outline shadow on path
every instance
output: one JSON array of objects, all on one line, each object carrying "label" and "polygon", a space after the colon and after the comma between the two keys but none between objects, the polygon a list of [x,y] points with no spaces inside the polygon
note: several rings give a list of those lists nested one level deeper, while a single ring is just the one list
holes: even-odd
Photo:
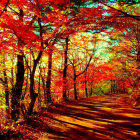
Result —
[{"label": "shadow on path", "polygon": [[[140,140],[140,110],[132,108],[129,104],[129,99],[128,95],[121,94],[116,96],[105,95],[100,97],[94,97],[88,98],[78,101],[68,103],[64,104],[56,104],[47,108],[41,108],[40,111],[32,113],[34,114],[25,122],[21,122],[20,125],[16,126],[15,131],[8,134],[8,140],[13,137],[14,139],[26,139],[37,140],[35,139],[44,140],[100,140]],[[13,132],[16,135],[13,136]]]}]

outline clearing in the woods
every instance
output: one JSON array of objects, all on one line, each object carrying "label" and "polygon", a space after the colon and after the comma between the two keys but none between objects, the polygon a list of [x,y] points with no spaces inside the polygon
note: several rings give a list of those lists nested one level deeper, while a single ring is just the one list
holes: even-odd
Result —
[{"label": "clearing in the woods", "polygon": [[13,130],[8,131],[6,135],[8,140],[11,139],[26,139],[37,140],[35,139],[44,140],[42,139],[51,140],[94,140],[140,140],[140,110],[132,107],[129,105],[130,99],[128,95],[122,94],[117,94],[119,95],[114,94],[114,95],[95,96],[87,99],[84,99],[63,104],[57,104],[44,108],[37,112],[34,112],[32,116],[25,122],[21,122],[13,128]]}]

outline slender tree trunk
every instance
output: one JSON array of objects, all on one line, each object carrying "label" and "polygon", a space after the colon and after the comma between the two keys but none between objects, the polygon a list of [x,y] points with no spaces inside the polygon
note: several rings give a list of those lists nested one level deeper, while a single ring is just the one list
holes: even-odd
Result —
[{"label": "slender tree trunk", "polygon": [[111,80],[111,93],[115,93],[116,92],[115,88],[116,90],[116,85],[115,80]]},{"label": "slender tree trunk", "polygon": [[[4,84],[5,92],[6,106],[9,107],[9,91],[8,82],[6,70],[5,60],[5,56],[4,54],[4,59],[3,63],[5,68],[3,71],[4,79]],[[6,112],[9,113],[9,112],[10,111]],[[9,110],[9,109],[8,108],[8,110]]]},{"label": "slender tree trunk", "polygon": [[44,78],[45,77],[45,68],[44,70],[44,77],[42,76],[41,74],[41,78],[43,85],[42,84],[44,95],[44,103],[47,104],[47,100],[46,91],[46,87]]},{"label": "slender tree trunk", "polygon": [[39,71],[39,75],[38,88],[38,108],[42,107],[41,106],[41,96],[40,92],[42,91],[40,91],[41,87],[40,89],[41,83],[40,84],[41,80],[41,68],[39,66],[40,73]]},{"label": "slender tree trunk", "polygon": [[75,100],[78,100],[77,93],[76,80],[77,77],[75,73],[74,75],[74,94]]},{"label": "slender tree trunk", "polygon": [[64,63],[63,77],[63,97],[66,102],[68,99],[67,94],[66,96],[67,90],[67,86],[66,88],[67,81],[66,77],[67,79],[67,61],[68,57],[67,59],[68,55],[67,57],[68,47],[68,36],[66,39],[66,45],[64,55],[64,60],[65,58]]},{"label": "slender tree trunk", "polygon": [[27,92],[28,86],[29,73],[28,68],[27,70],[26,82],[25,87],[24,92],[23,92],[21,100],[23,101],[25,96]]},{"label": "slender tree trunk", "polygon": [[49,48],[49,52],[48,65],[48,71],[47,75],[46,88],[47,102],[48,103],[52,103],[51,94],[51,79],[52,65],[52,50],[53,49]]},{"label": "slender tree trunk", "polygon": [[40,58],[35,60],[34,61],[33,69],[31,74],[30,75],[30,93],[31,101],[29,105],[28,114],[28,115],[32,115],[31,114],[33,111],[34,106],[36,99],[36,98],[38,94],[34,92],[34,77],[36,68],[38,63],[40,59],[42,54],[42,52],[40,52],[41,54],[40,53]]},{"label": "slender tree trunk", "polygon": [[34,92],[34,77],[36,69],[37,66],[40,60],[44,49],[43,44],[42,36],[43,34],[42,30],[41,21],[39,17],[38,20],[38,21],[40,33],[41,45],[41,49],[36,59],[34,60],[33,69],[30,75],[30,93],[31,101],[29,105],[28,111],[28,115],[32,115],[31,114],[33,111],[34,105],[38,94]]},{"label": "slender tree trunk", "polygon": [[93,91],[92,84],[91,82],[90,94],[91,97],[93,93],[92,94]]},{"label": "slender tree trunk", "polygon": [[86,73],[86,71],[84,75],[85,81],[84,80],[85,85],[85,89],[86,97],[88,97],[88,93],[87,86]]},{"label": "slender tree trunk", "polygon": [[11,106],[12,110],[11,112],[11,116],[14,121],[17,121],[19,117],[20,111],[20,101],[22,92],[22,88],[24,80],[24,66],[23,55],[17,55],[17,70],[16,79],[16,83],[15,85],[13,94],[11,100]]},{"label": "slender tree trunk", "polygon": [[[5,92],[6,94],[5,93],[6,99],[6,106],[9,107],[9,94],[8,81],[7,77],[6,70],[3,71],[4,75],[4,80],[5,88]],[[8,111],[8,113],[9,113],[9,112]]]},{"label": "slender tree trunk", "polygon": [[84,70],[78,74],[76,74],[76,66],[73,65],[76,63],[72,62],[74,63],[71,62],[73,66],[74,77],[73,82],[74,80],[74,92],[75,100],[79,99],[78,98],[77,93],[76,82],[76,78],[81,75],[85,73],[87,70],[92,59],[92,56],[91,56]]},{"label": "slender tree trunk", "polygon": [[[13,66],[14,68],[14,61],[13,63],[14,59],[12,59],[12,63],[11,76],[11,84],[12,86],[11,91],[13,94],[14,90],[14,84],[15,86],[14,81],[14,73],[13,68],[14,70]],[[13,57],[14,57],[14,56],[13,55]]]},{"label": "slender tree trunk", "polygon": [[[137,67],[140,71],[140,44],[139,45],[138,43],[137,52]],[[140,83],[140,77],[137,78],[137,83],[140,84],[139,81]],[[139,38],[139,43],[140,43],[140,36]],[[139,33],[139,35],[140,35],[140,34]]]},{"label": "slender tree trunk", "polygon": [[5,92],[6,106],[6,116],[7,120],[6,121],[8,122],[10,118],[9,113],[10,115],[9,104],[9,92],[8,81],[7,77],[6,70],[3,71],[4,77],[4,84]]},{"label": "slender tree trunk", "polygon": [[26,106],[23,101],[24,101],[25,96],[27,92],[28,84],[29,72],[27,68],[27,73],[26,82],[26,86],[24,92],[22,93],[21,100],[21,110],[22,114],[25,119],[27,118],[27,111]]},{"label": "slender tree trunk", "polygon": [[85,81],[85,87],[86,97],[88,97],[88,93],[87,86],[87,81]]},{"label": "slender tree trunk", "polygon": [[31,101],[29,105],[28,114],[28,115],[32,115],[31,114],[33,111],[34,106],[36,99],[37,95],[38,94],[34,92],[34,76],[33,72],[30,76],[30,93]]}]

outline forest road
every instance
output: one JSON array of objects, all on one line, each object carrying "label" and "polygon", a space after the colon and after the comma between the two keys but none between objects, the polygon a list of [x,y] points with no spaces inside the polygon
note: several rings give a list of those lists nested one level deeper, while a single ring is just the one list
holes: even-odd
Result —
[{"label": "forest road", "polygon": [[25,140],[65,140],[140,140],[140,110],[134,108],[129,105],[130,100],[129,95],[125,94],[115,94],[111,95],[95,96],[88,98],[82,99],[77,101],[73,101],[68,103],[62,104],[55,104],[51,106],[44,108],[40,109],[38,112],[34,112],[27,122],[21,122],[20,125],[16,126],[14,130],[15,136],[11,136],[14,134],[9,134],[9,139],[16,140]]}]

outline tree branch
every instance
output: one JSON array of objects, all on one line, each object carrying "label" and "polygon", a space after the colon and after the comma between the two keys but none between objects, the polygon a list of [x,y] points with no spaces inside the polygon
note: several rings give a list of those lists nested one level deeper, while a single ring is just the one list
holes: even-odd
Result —
[{"label": "tree branch", "polygon": [[6,3],[4,8],[0,14],[0,18],[4,12],[5,12],[8,5],[10,1],[11,0],[8,0],[7,3]]},{"label": "tree branch", "polygon": [[110,6],[104,3],[101,3],[104,5],[110,8],[119,12],[123,14],[127,17],[130,17],[139,21],[140,21],[140,16],[136,16],[128,14],[128,13],[123,11]]},{"label": "tree branch", "polygon": [[92,56],[91,56],[88,62],[88,64],[87,64],[85,69],[80,73],[76,75],[76,77],[80,76],[82,74],[86,71],[89,66],[90,63],[92,59]]}]

